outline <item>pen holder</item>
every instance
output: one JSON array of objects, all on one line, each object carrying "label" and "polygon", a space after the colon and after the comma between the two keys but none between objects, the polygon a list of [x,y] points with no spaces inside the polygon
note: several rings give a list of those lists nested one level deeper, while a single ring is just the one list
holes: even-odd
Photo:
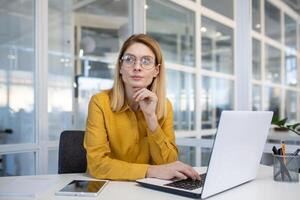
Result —
[{"label": "pen holder", "polygon": [[287,154],[285,156],[281,155],[277,155],[273,154],[274,159],[273,172],[273,178],[275,181],[284,182],[299,182],[299,175],[300,161],[300,157],[299,155]]}]

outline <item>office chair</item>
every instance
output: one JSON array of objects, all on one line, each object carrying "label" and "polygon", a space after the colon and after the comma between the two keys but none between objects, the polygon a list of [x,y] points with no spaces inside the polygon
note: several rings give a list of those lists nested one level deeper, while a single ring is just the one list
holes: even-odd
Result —
[{"label": "office chair", "polygon": [[87,168],[86,152],[83,146],[84,133],[86,133],[84,131],[74,130],[66,130],[68,131],[63,131],[60,136],[59,146],[58,167],[58,174],[69,173],[85,173]]}]

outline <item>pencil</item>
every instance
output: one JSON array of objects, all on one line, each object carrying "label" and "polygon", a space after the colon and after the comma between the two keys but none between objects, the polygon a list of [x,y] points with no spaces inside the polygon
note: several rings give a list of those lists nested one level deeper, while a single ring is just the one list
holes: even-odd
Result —
[{"label": "pencil", "polygon": [[286,164],[286,146],[283,140],[281,144],[282,152],[283,159],[285,166]]}]

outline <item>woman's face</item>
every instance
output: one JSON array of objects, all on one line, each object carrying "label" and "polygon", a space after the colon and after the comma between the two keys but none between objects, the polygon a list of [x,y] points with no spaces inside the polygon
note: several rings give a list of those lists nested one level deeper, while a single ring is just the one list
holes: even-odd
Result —
[{"label": "woman's face", "polygon": [[159,66],[155,65],[155,56],[151,49],[145,45],[141,43],[134,43],[126,49],[123,55],[121,64],[120,73],[122,75],[122,79],[125,85],[125,88],[132,88],[130,89],[139,88],[145,88],[149,86],[152,82],[153,78],[157,76],[159,72]]}]

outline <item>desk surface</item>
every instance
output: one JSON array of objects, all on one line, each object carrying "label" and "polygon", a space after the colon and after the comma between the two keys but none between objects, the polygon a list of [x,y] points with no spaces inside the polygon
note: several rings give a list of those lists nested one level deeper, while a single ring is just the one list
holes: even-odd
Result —
[{"label": "desk surface", "polygon": [[[55,180],[54,184],[34,198],[26,197],[27,198],[17,197],[8,197],[0,196],[0,199],[11,200],[29,199],[62,200],[74,200],[75,198],[79,200],[98,199],[105,200],[118,199],[142,200],[152,199],[158,199],[162,200],[166,199],[170,200],[171,199],[191,199],[180,196],[145,188],[140,186],[134,182],[130,182],[110,181],[110,182],[97,198],[56,196],[53,194],[70,181],[74,179],[91,179],[87,174],[65,174],[63,175],[50,175],[28,176],[22,176],[22,178],[37,179],[37,180],[46,179]],[[286,183],[276,182],[272,180],[272,167],[260,166],[258,173],[257,179],[233,189],[227,191],[207,199],[212,200],[240,200],[241,198],[244,200],[261,200],[259,199],[268,200],[294,200],[299,198],[300,194],[300,183]],[[0,177],[0,187],[10,182],[21,177]],[[204,169],[197,168],[198,172]]]}]

